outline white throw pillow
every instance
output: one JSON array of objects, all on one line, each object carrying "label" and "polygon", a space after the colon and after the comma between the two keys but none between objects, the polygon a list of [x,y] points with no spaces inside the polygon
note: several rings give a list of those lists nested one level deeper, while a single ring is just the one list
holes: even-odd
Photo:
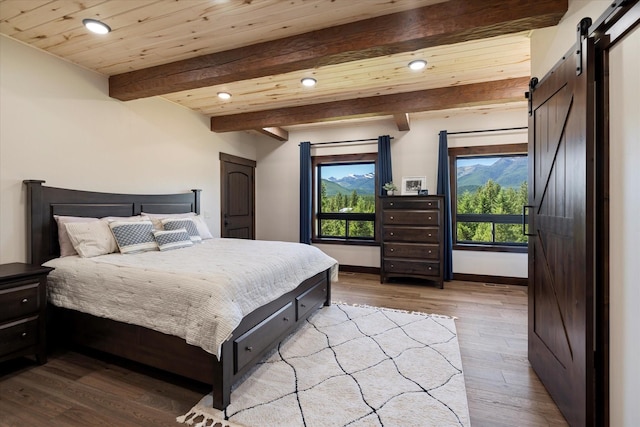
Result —
[{"label": "white throw pillow", "polygon": [[87,258],[116,252],[118,249],[116,242],[107,223],[102,221],[93,221],[91,222],[69,222],[65,224],[66,230],[69,238],[76,252],[82,257]]},{"label": "white throw pillow", "polygon": [[66,216],[54,215],[54,219],[56,220],[58,228],[58,238],[60,250],[60,257],[72,256],[78,254],[70,240],[68,233],[67,234],[66,224],[72,222],[94,222],[99,220],[98,218]]}]

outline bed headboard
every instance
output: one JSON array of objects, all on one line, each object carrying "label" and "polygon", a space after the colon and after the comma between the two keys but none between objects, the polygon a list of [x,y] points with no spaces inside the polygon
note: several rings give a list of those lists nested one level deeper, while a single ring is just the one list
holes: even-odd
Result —
[{"label": "bed headboard", "polygon": [[103,193],[50,187],[42,185],[46,181],[38,180],[23,180],[27,188],[27,232],[28,262],[39,265],[49,260],[59,256],[58,232],[54,215],[75,216],[84,217],[129,216],[138,215],[142,212],[167,214],[193,212],[200,214],[200,189],[193,189],[190,193],[155,195],[146,195]]}]

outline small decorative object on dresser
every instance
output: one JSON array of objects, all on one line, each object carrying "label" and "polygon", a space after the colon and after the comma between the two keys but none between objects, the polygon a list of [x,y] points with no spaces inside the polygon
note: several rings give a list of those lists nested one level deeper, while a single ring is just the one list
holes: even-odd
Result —
[{"label": "small decorative object on dresser", "polygon": [[443,196],[403,196],[381,197],[382,214],[381,229],[381,284],[389,277],[412,277],[428,279],[436,282],[441,289],[443,285],[443,273],[442,264],[444,248],[443,244],[444,200]]},{"label": "small decorative object on dresser", "polygon": [[0,264],[0,362],[17,357],[34,354],[40,364],[46,363],[46,285],[48,273],[54,269],[46,267],[21,263]]},{"label": "small decorative object on dresser", "polygon": [[383,189],[386,190],[387,195],[394,195],[394,192],[397,191],[397,186],[392,182],[388,182],[383,185]]}]

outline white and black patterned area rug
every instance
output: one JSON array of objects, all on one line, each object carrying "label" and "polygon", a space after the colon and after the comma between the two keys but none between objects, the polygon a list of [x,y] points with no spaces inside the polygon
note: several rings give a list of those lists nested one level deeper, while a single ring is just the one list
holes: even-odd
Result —
[{"label": "white and black patterned area rug", "polygon": [[454,320],[445,316],[411,313],[379,308],[335,304],[321,309],[252,371],[232,392],[231,403],[225,411],[213,410],[211,395],[206,396],[187,414],[176,419],[180,422],[197,426],[242,426],[246,427],[381,426],[470,426],[464,380]]}]

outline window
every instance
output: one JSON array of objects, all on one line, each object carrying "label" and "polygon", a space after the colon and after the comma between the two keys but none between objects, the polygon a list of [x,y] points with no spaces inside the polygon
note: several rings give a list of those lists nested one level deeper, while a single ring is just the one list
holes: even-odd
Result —
[{"label": "window", "polygon": [[492,250],[496,251],[527,252],[527,238],[523,233],[523,208],[528,201],[527,188],[528,167],[527,160],[527,144],[507,144],[503,145],[449,148],[452,212],[452,224],[454,249]]},{"label": "window", "polygon": [[373,153],[348,155],[316,156],[312,158],[313,172],[313,193],[314,212],[313,241],[327,243],[374,244],[376,240],[376,190],[377,186],[376,171],[377,154]]}]

